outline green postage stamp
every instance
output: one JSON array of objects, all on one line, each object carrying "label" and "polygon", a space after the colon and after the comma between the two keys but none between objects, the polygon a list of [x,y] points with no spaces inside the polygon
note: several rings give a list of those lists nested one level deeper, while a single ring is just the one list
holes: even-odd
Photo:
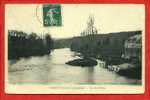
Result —
[{"label": "green postage stamp", "polygon": [[61,10],[61,5],[59,4],[44,4],[43,7],[43,25],[47,27],[48,26],[61,26],[62,25]]}]

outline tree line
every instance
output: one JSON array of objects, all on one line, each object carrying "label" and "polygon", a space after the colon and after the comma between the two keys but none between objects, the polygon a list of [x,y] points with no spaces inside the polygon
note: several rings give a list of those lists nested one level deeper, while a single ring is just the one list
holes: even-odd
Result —
[{"label": "tree line", "polygon": [[28,34],[22,31],[13,30],[9,30],[8,33],[8,59],[17,59],[21,57],[38,56],[46,54],[50,54],[52,49],[53,49],[53,41],[50,34],[46,34],[42,36],[38,36],[36,33],[32,33]]},{"label": "tree line", "polygon": [[125,40],[126,40],[131,36],[133,36],[137,34],[141,34],[141,31],[127,31],[125,32],[120,32],[105,34],[99,34],[83,36],[78,37],[74,37],[72,41],[70,46],[72,51],[80,52],[84,57],[91,57],[98,58],[102,60],[117,60],[112,62],[119,62],[117,61],[122,59],[121,58],[122,54],[124,54],[124,50],[125,50],[124,46]]}]

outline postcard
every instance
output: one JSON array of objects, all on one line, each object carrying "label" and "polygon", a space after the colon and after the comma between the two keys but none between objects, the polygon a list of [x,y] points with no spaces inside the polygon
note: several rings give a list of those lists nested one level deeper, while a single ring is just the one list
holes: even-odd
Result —
[{"label": "postcard", "polygon": [[145,83],[145,12],[145,8],[144,4],[53,4],[47,3],[49,4],[6,4],[5,7],[5,57],[5,92],[9,94],[139,94],[144,93]]}]

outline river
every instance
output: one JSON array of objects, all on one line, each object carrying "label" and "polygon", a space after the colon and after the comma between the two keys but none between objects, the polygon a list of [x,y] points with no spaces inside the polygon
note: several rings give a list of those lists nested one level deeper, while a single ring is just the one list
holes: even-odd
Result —
[{"label": "river", "polygon": [[64,48],[62,49],[56,49],[53,51],[52,51],[50,55],[39,56],[26,58],[22,58],[18,60],[9,60],[8,63],[8,79],[9,83],[14,84],[66,84],[70,83],[75,84],[129,84],[136,84],[138,80],[134,79],[130,79],[122,76],[120,76],[114,72],[108,70],[102,67],[98,64],[97,66],[93,67],[80,67],[76,66],[66,65],[65,62],[78,58],[77,56],[74,56],[75,53],[69,50],[71,49],[67,48]]}]

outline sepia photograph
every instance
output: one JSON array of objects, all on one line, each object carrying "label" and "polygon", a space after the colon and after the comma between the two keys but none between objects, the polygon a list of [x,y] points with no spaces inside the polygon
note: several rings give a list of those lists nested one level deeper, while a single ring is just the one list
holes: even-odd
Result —
[{"label": "sepia photograph", "polygon": [[129,94],[144,93],[145,65],[144,66],[145,30],[145,8],[143,4],[7,4],[5,7],[5,74],[5,89],[6,93],[27,94],[58,94],[56,93],[65,94],[101,94],[106,93],[113,94],[118,93],[120,94],[125,93]]}]

